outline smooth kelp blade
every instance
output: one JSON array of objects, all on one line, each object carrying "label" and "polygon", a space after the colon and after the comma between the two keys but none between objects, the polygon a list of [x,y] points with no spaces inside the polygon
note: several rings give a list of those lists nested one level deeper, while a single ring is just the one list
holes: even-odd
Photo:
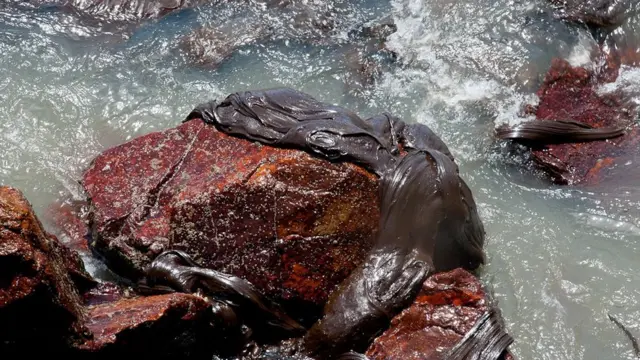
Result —
[{"label": "smooth kelp blade", "polygon": [[622,128],[594,128],[588,125],[582,123],[571,121],[537,120],[520,124],[512,128],[504,127],[498,129],[496,134],[499,139],[521,141],[542,145],[549,144],[574,143],[605,140],[615,138],[624,135],[626,129]]}]

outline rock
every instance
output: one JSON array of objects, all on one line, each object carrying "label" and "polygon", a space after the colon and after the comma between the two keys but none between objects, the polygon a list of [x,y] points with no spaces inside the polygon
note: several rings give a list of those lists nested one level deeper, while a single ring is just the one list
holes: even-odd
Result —
[{"label": "rock", "polygon": [[596,128],[611,127],[620,127],[627,128],[627,133],[620,137],[603,141],[547,145],[541,148],[534,148],[532,152],[534,161],[558,184],[595,184],[608,175],[607,171],[618,165],[627,154],[637,152],[638,144],[638,128],[635,122],[637,114],[637,105],[629,100],[619,91],[605,93],[600,90],[601,86],[617,76],[617,69],[598,72],[578,67],[573,67],[565,60],[555,59],[538,93],[539,101],[538,107],[532,110],[538,120],[573,120]]},{"label": "rock", "polygon": [[160,18],[172,12],[197,6],[208,0],[27,0],[27,2],[36,5],[54,5],[63,8],[73,9],[83,15],[101,20],[116,21],[137,21]]},{"label": "rock", "polygon": [[478,279],[470,273],[460,268],[451,271],[430,276],[424,283],[421,290],[413,304],[398,315],[394,317],[389,328],[371,344],[366,353],[370,360],[420,360],[427,359],[434,360],[439,359],[446,360],[446,353],[462,340],[465,335],[471,330],[481,316],[489,310],[490,305]]},{"label": "rock", "polygon": [[53,351],[67,348],[73,341],[80,341],[86,338],[86,330],[83,325],[84,314],[79,293],[68,271],[70,269],[78,275],[83,273],[82,264],[72,252],[60,245],[55,237],[47,233],[35,215],[31,206],[19,190],[9,187],[0,187],[0,340],[0,351],[14,351],[29,352],[33,345]]},{"label": "rock", "polygon": [[233,55],[240,47],[253,44],[268,37],[270,34],[268,27],[254,24],[233,24],[236,26],[230,26],[226,28],[200,28],[183,38],[180,42],[180,48],[190,64],[211,69],[215,69],[222,63]]},{"label": "rock", "polygon": [[223,134],[197,118],[172,129],[149,134],[108,150],[97,157],[84,175],[83,183],[91,204],[90,217],[93,247],[105,257],[113,270],[134,280],[140,278],[144,269],[155,256],[168,249],[183,250],[203,266],[240,276],[251,282],[264,294],[279,302],[292,305],[289,310],[305,312],[305,305],[318,309],[325,303],[329,293],[361,262],[372,245],[379,219],[377,177],[357,166],[345,163],[331,163],[309,155],[305,152],[265,146]]},{"label": "rock", "polygon": [[90,251],[88,244],[89,230],[86,217],[87,205],[86,201],[70,201],[56,202],[49,206],[46,213],[45,220],[49,222],[59,235],[62,243],[67,247],[72,250],[82,254],[88,254]]},{"label": "rock", "polygon": [[371,87],[386,69],[385,66],[396,62],[397,58],[397,54],[387,48],[387,42],[389,37],[397,31],[397,27],[392,18],[384,18],[366,24],[362,27],[355,31],[352,31],[349,35],[350,40],[343,50],[344,54],[346,73],[345,83],[351,91],[357,93]]},{"label": "rock", "polygon": [[84,358],[92,359],[92,354],[104,359],[114,356],[128,357],[132,354],[143,354],[147,357],[156,359],[185,358],[211,359],[216,341],[210,323],[212,314],[209,303],[203,299],[189,294],[174,293],[162,295],[144,297],[122,298],[118,300],[87,306],[87,326],[94,338],[76,347]]},{"label": "rock", "polygon": [[637,6],[635,1],[629,0],[547,0],[558,9],[558,16],[568,21],[583,23],[595,27],[613,27],[618,26],[623,23],[626,18],[632,14]]}]

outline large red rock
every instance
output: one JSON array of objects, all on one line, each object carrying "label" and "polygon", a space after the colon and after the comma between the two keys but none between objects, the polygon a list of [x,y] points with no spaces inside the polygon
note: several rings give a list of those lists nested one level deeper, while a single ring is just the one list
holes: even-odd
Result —
[{"label": "large red rock", "polygon": [[86,330],[83,325],[85,316],[81,303],[80,295],[74,283],[71,271],[78,275],[86,275],[77,255],[60,245],[55,237],[47,233],[35,215],[31,206],[19,190],[9,187],[0,187],[0,340],[0,351],[13,351],[30,352],[34,346],[52,350],[66,349],[73,341],[81,341],[86,338]]},{"label": "large red rock", "polygon": [[377,177],[353,164],[327,162],[301,151],[275,148],[226,135],[196,118],[170,130],[149,134],[108,150],[97,157],[84,175],[83,183],[91,203],[92,246],[106,257],[113,270],[133,279],[141,278],[144,269],[155,256],[168,249],[183,249],[202,265],[242,277],[253,283],[260,291],[282,302],[312,305],[322,305],[332,290],[361,262],[372,245],[379,219]]},{"label": "large red rock", "polygon": [[[432,275],[425,281],[421,290],[413,304],[398,315],[394,317],[388,330],[376,338],[365,354],[372,360],[421,360],[426,359],[435,360],[439,359],[446,360],[446,353],[460,342],[463,338],[489,308],[488,300],[479,280],[469,272],[459,268],[448,272]],[[510,359],[510,355],[506,354],[505,360]]]},{"label": "large red rock", "polygon": [[115,297],[111,301],[101,302],[87,307],[87,326],[93,335],[92,339],[77,346],[84,358],[93,359],[92,355],[107,359],[113,356],[128,357],[132,354],[143,354],[147,357],[155,359],[184,358],[192,358],[211,359],[215,345],[221,346],[225,344],[217,344],[210,324],[212,312],[207,301],[189,294],[174,293],[147,297],[127,297],[122,295]]},{"label": "large red rock", "polygon": [[613,60],[609,57],[612,64],[601,71],[594,71],[579,67],[572,67],[567,61],[560,59],[554,60],[542,86],[538,91],[539,103],[534,112],[537,119],[548,120],[571,120],[587,124],[595,128],[608,127],[625,127],[628,131],[624,136],[604,141],[550,145],[533,150],[533,159],[550,175],[554,182],[561,184],[594,184],[607,176],[607,172],[618,165],[622,165],[628,160],[627,156],[638,152],[638,128],[635,123],[638,107],[620,92],[603,93],[599,88],[604,84],[615,80],[618,74],[619,60]]}]

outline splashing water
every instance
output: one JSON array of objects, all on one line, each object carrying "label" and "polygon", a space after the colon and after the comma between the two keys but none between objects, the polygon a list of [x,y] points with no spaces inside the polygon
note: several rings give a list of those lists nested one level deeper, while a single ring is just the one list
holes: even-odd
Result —
[{"label": "splashing water", "polygon": [[[327,38],[321,39],[311,30],[294,26],[296,15],[265,9],[265,3],[256,2],[213,4],[183,11],[137,26],[116,26],[84,19],[56,8],[32,8],[13,1],[0,5],[0,176],[0,183],[22,188],[40,216],[55,199],[71,196],[82,199],[78,180],[91,159],[107,148],[146,133],[175,126],[196,104],[240,90],[290,85],[325,101],[352,108],[365,117],[387,110],[409,121],[425,122],[448,144],[476,198],[488,235],[486,246],[489,262],[481,271],[484,283],[492,290],[515,341],[511,348],[519,359],[633,359],[633,350],[627,338],[606,316],[610,312],[634,334],[640,335],[640,276],[635,271],[640,262],[640,177],[639,171],[622,172],[616,184],[590,189],[553,187],[522,166],[523,155],[493,142],[492,131],[497,124],[523,121],[517,114],[524,103],[536,103],[535,93],[553,57],[567,58],[574,64],[589,64],[589,55],[596,44],[587,30],[555,19],[545,1],[481,0],[462,2],[447,0],[357,0],[328,3],[315,2],[319,10],[332,12],[335,23]],[[345,55],[351,45],[347,34],[364,23],[392,13],[398,30],[386,45],[398,54],[398,62],[369,88],[355,92],[349,88]],[[272,40],[247,42],[217,69],[192,67],[179,52],[180,38],[203,25],[251,31],[248,23],[268,24],[275,35]],[[630,69],[616,84],[607,85],[602,91],[624,90],[638,97],[637,70]],[[640,32],[637,18],[622,30]]]}]

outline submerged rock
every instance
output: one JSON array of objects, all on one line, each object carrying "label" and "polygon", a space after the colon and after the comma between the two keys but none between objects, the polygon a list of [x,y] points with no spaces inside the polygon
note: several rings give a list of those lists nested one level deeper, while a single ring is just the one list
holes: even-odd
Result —
[{"label": "submerged rock", "polygon": [[[451,350],[463,340],[485,313],[489,311],[491,306],[478,279],[470,273],[462,269],[456,269],[451,271],[430,276],[424,283],[420,292],[412,305],[394,318],[389,329],[376,339],[366,352],[367,357],[371,360],[420,360],[425,359],[436,360],[440,359],[447,360]],[[502,359],[511,359],[505,350]]]},{"label": "submerged rock", "polygon": [[637,5],[635,1],[631,0],[547,0],[558,9],[559,15],[563,19],[574,22],[578,22],[597,27],[614,27],[619,25],[635,11],[637,11]]},{"label": "submerged rock", "polygon": [[80,276],[86,274],[79,259],[70,251],[59,244],[56,238],[46,232],[35,215],[31,206],[19,190],[8,187],[0,187],[0,340],[0,351],[16,351],[30,353],[33,346],[50,350],[66,349],[73,341],[80,341],[88,337],[84,325],[85,316],[81,303],[80,295],[73,281],[73,274]]},{"label": "submerged rock", "polygon": [[261,292],[279,302],[318,306],[324,304],[330,292],[360,264],[371,247],[379,219],[378,190],[377,177],[356,165],[329,163],[301,151],[269,147],[220,133],[213,127],[195,118],[173,129],[149,134],[108,150],[96,158],[84,175],[83,183],[91,202],[92,247],[104,256],[113,270],[134,280],[143,277],[143,271],[158,254],[167,249],[183,250],[203,266],[239,276],[253,283]]},{"label": "submerged rock", "polygon": [[[543,131],[539,141],[531,142],[533,160],[540,167],[558,184],[594,184],[600,182],[614,167],[624,165],[629,155],[638,154],[638,128],[635,120],[637,116],[637,105],[620,91],[606,91],[604,85],[615,80],[618,75],[619,61],[611,61],[612,64],[597,71],[579,67],[573,67],[565,60],[555,59],[538,93],[539,103],[536,107],[528,110],[537,118],[531,124],[536,127],[536,121],[571,121],[576,124],[575,128],[580,132],[607,133],[611,129],[611,133],[621,132],[622,136],[613,136],[609,139],[594,141],[557,141],[560,143],[544,143],[550,138],[548,132]],[[511,131],[506,131],[498,136],[512,135],[521,136]]]},{"label": "submerged rock", "polygon": [[212,28],[204,27],[198,29],[181,39],[180,44],[180,48],[185,56],[191,64],[207,68],[214,69],[230,57],[242,46],[254,44],[259,41],[265,39],[271,34],[267,27],[254,24],[235,24],[226,28]]},{"label": "submerged rock", "polygon": [[209,0],[27,0],[27,2],[36,5],[52,5],[70,9],[78,12],[83,15],[93,17],[100,20],[117,21],[137,21],[151,19],[156,19],[178,10],[195,7],[208,1]]}]

